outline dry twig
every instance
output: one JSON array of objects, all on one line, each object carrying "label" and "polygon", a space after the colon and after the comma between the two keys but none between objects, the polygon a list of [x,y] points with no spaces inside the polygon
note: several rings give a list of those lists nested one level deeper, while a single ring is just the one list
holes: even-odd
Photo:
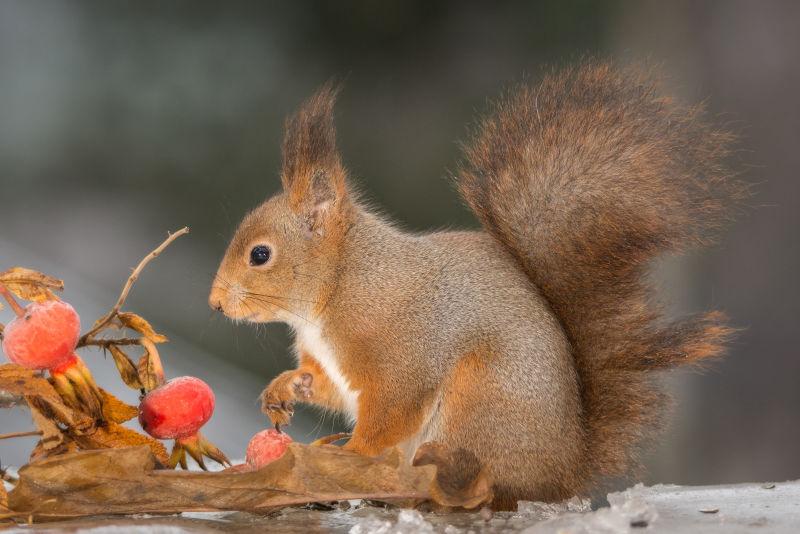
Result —
[{"label": "dry twig", "polygon": [[105,349],[112,345],[121,346],[142,345],[142,340],[139,338],[112,338],[108,339],[87,339],[82,346],[96,346]]},{"label": "dry twig", "polygon": [[92,337],[99,332],[109,324],[119,312],[121,308],[124,304],[133,285],[138,278],[145,266],[154,259],[168,246],[176,239],[185,234],[189,233],[189,228],[185,227],[171,234],[170,234],[166,240],[154,250],[142,259],[130,276],[123,287],[122,291],[116,303],[106,315],[97,321],[93,327],[85,334],[80,339],[77,346],[80,347],[92,344],[93,340]]},{"label": "dry twig", "polygon": [[40,436],[44,433],[41,431],[33,430],[31,431],[15,432],[4,434],[0,434],[0,440],[32,436]]},{"label": "dry twig", "polygon": [[24,310],[14,298],[10,290],[2,283],[0,283],[0,295],[2,295],[8,303],[11,308],[18,317],[24,316]]}]

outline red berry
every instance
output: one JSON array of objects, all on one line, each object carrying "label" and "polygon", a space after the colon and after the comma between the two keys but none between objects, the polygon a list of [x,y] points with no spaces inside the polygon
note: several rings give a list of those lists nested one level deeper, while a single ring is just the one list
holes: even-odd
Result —
[{"label": "red berry", "polygon": [[139,407],[139,421],[143,429],[152,436],[159,439],[178,439],[193,436],[210,418],[214,409],[215,399],[213,391],[206,383],[195,377],[186,376],[173,379],[151,391],[142,400]]},{"label": "red berry", "polygon": [[40,303],[31,303],[25,309],[24,315],[14,319],[5,328],[2,346],[4,352],[11,361],[30,369],[47,369],[63,365],[74,353],[80,333],[80,319],[73,307],[68,303],[57,300],[50,300]]},{"label": "red berry", "polygon": [[257,469],[262,467],[281,457],[292,442],[292,438],[286,434],[273,429],[268,429],[255,434],[248,444],[246,455],[246,461],[248,465]]}]

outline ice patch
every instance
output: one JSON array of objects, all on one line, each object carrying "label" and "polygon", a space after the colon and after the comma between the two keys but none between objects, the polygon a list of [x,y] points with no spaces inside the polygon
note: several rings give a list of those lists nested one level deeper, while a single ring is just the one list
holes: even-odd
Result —
[{"label": "ice patch", "polygon": [[525,517],[529,519],[544,520],[551,519],[565,513],[583,513],[591,511],[591,501],[587,499],[582,499],[576,496],[568,500],[557,503],[547,503],[535,501],[518,501],[517,516]]},{"label": "ice patch", "polygon": [[526,534],[549,534],[553,533],[584,534],[627,534],[633,530],[651,525],[658,517],[655,507],[636,497],[632,497],[612,503],[610,507],[587,513],[571,512],[561,514],[556,512],[557,517],[546,520],[522,531]]},{"label": "ice patch", "polygon": [[130,526],[103,526],[77,530],[75,534],[184,534],[194,532],[191,530],[175,526],[163,525],[132,525]]},{"label": "ice patch", "polygon": [[228,517],[238,512],[232,511],[219,511],[215,512],[181,512],[181,517],[188,519],[195,519],[209,521],[226,521]]},{"label": "ice patch", "polygon": [[[382,520],[372,516],[362,519],[349,530],[349,534],[416,534],[414,533],[426,534],[435,532],[433,525],[424,519],[421,513],[414,510],[401,510],[398,515],[396,524],[389,520]],[[457,528],[455,532],[460,532]]]}]

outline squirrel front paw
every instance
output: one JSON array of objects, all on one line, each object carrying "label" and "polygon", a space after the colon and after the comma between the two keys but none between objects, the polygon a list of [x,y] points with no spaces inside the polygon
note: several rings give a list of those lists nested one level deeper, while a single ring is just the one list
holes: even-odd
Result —
[{"label": "squirrel front paw", "polygon": [[283,372],[273,380],[262,393],[261,397],[262,405],[262,411],[272,422],[277,427],[288,425],[294,413],[294,405],[296,401],[305,401],[313,397],[313,377],[310,373],[297,370]]}]

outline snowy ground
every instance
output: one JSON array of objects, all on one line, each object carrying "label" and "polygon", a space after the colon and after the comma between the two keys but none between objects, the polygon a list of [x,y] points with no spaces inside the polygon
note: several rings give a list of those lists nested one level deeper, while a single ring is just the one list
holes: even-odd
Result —
[{"label": "snowy ground", "polygon": [[9,532],[77,532],[89,534],[164,534],[220,532],[277,532],[311,534],[319,532],[337,532],[359,534],[444,533],[523,532],[533,534],[690,533],[800,533],[800,481],[779,483],[694,487],[660,485],[651,487],[636,486],[625,491],[607,495],[610,506],[591,511],[588,503],[576,499],[559,505],[523,502],[516,513],[497,513],[491,516],[480,513],[437,514],[375,507],[357,503],[343,505],[330,510],[290,509],[268,516],[257,516],[239,513],[199,513],[160,517],[98,518],[15,528]]}]

